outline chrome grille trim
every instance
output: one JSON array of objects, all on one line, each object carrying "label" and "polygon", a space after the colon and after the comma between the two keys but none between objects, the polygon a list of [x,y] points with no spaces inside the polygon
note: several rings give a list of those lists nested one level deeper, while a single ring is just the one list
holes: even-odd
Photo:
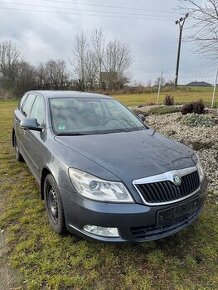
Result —
[{"label": "chrome grille trim", "polygon": [[[151,187],[153,182],[154,183],[166,181],[171,181],[173,184],[173,176],[176,175],[182,177],[197,171],[197,167],[195,166],[193,167],[177,170],[169,171],[161,174],[143,178],[135,180],[132,183],[135,188],[139,194],[144,203],[145,204],[151,206],[163,205],[172,204],[186,199],[197,193],[200,187],[200,184],[199,186],[196,190],[191,193],[187,195],[177,199],[164,202],[147,202],[144,197],[143,195],[138,188],[137,185],[149,184]],[[160,184],[160,185],[163,191],[167,193],[170,188],[168,184],[168,183]],[[151,196],[152,194],[153,193],[149,192]],[[178,187],[178,191],[180,190]],[[199,181],[200,183],[200,178]]]}]

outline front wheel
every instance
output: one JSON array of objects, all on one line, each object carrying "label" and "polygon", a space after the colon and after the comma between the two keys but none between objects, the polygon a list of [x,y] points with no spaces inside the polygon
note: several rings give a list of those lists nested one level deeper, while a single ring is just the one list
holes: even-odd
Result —
[{"label": "front wheel", "polygon": [[44,193],[46,209],[48,216],[49,222],[54,231],[59,234],[63,234],[67,231],[66,230],[63,207],[62,206],[61,199],[58,187],[56,182],[54,178],[51,174],[48,174],[45,179],[44,184]]},{"label": "front wheel", "polygon": [[16,160],[20,162],[23,162],[24,160],[22,156],[19,151],[19,148],[17,142],[16,136],[15,133],[13,138],[14,138],[13,142],[14,140],[14,145],[16,157]]}]

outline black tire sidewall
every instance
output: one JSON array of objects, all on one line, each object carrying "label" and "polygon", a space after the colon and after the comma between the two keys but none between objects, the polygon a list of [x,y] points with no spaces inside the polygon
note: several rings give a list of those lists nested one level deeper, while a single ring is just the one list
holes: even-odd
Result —
[{"label": "black tire sidewall", "polygon": [[[43,188],[44,192],[45,204],[49,222],[54,231],[59,234],[64,234],[65,232],[65,223],[63,207],[62,205],[60,193],[56,182],[54,178],[51,174],[48,174],[45,179]],[[55,223],[51,216],[50,209],[49,211],[48,204],[48,188],[51,186],[55,191],[57,199],[58,211],[58,219],[57,223]]]},{"label": "black tire sidewall", "polygon": [[16,135],[14,133],[14,138],[13,136],[14,140],[14,146],[15,152],[16,160],[21,162],[22,160],[23,162],[23,158],[19,151],[19,147],[18,147]]}]

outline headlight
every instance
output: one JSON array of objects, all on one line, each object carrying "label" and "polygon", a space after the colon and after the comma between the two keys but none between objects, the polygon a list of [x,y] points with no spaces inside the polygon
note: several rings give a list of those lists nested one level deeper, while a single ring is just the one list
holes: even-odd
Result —
[{"label": "headlight", "polygon": [[197,158],[198,160],[196,166],[199,174],[200,180],[201,181],[202,181],[205,175],[203,168],[201,164],[199,156],[197,154]]},{"label": "headlight", "polygon": [[72,168],[69,168],[69,174],[70,178],[74,186],[78,193],[85,197],[93,200],[109,202],[130,203],[134,202],[130,194],[122,182],[116,182],[103,180],[96,177],[83,171]]}]

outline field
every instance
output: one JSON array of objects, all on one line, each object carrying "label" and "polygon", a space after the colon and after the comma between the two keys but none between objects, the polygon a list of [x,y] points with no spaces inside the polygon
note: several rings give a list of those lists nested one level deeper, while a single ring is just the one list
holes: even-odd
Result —
[{"label": "field", "polygon": [[[191,88],[174,90],[169,91],[165,91],[160,93],[159,104],[162,104],[166,95],[170,95],[174,97],[174,99],[175,103],[180,104],[187,103],[191,101],[195,101],[201,99],[205,102],[204,103],[210,106],[212,97],[213,89],[212,87],[189,87]],[[115,98],[129,106],[132,106],[148,104],[156,104],[157,100],[157,92],[155,93],[130,94],[116,95],[114,96]],[[218,92],[216,92],[214,105],[218,106]]]},{"label": "field", "polygon": [[[39,199],[39,189],[25,164],[16,162],[11,140],[12,113],[18,101],[12,100],[8,101],[0,101],[0,229],[0,233],[4,231],[4,236],[6,240],[6,254],[0,257],[0,270],[7,262],[17,275],[10,286],[19,289],[173,289],[218,289],[218,225],[217,221],[218,215],[217,206],[212,198],[208,198],[205,208],[199,219],[193,225],[174,236],[157,241],[130,245],[111,245],[87,241],[72,235],[61,237],[57,236],[49,227],[44,207],[44,202]],[[0,289],[7,290],[2,285],[0,279]],[[134,100],[126,104],[135,104]]]}]

